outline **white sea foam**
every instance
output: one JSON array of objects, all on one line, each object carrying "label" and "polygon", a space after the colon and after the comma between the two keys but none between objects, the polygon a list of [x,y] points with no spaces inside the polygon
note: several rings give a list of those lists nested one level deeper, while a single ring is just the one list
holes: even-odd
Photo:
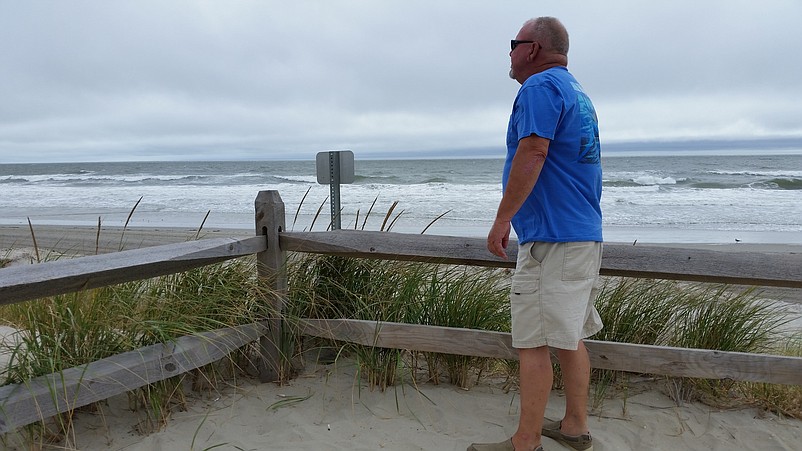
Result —
[{"label": "white sea foam", "polygon": [[632,181],[638,184],[643,185],[673,185],[677,184],[677,180],[671,177],[661,177],[650,175],[645,175],[643,176],[635,177]]},{"label": "white sea foam", "polygon": [[[2,172],[7,166],[0,165],[0,224],[24,224],[29,216],[34,223],[94,225],[100,216],[104,224],[123,223],[138,199],[143,198],[132,218],[132,224],[147,225],[196,226],[210,210],[208,225],[251,228],[254,198],[260,190],[278,190],[283,198],[289,224],[298,212],[301,229],[321,210],[321,217],[329,217],[329,186],[317,184],[312,162],[242,162],[198,163],[96,164],[91,166],[65,168],[60,165],[34,165]],[[802,159],[778,159],[770,165],[761,160],[759,169],[751,158],[730,158],[725,161],[732,167],[743,166],[743,171],[716,171],[719,158],[684,160],[678,157],[617,159],[605,163],[605,184],[602,201],[605,227],[611,230],[670,230],[670,239],[677,241],[690,234],[699,239],[740,231],[755,234],[797,233],[799,237],[793,242],[802,242],[802,190],[777,187],[763,181],[768,177],[794,174]],[[367,227],[376,229],[394,201],[399,201],[393,215],[401,214],[395,227],[417,232],[436,217],[446,213],[435,227],[449,226],[448,234],[483,234],[492,219],[501,197],[500,160],[431,161],[361,162],[357,164],[358,183],[341,186],[343,223],[360,226],[366,213],[376,199]]]},{"label": "white sea foam", "polygon": [[777,170],[775,171],[710,171],[710,174],[721,175],[746,176],[766,177],[773,178],[802,178],[802,170]]},{"label": "white sea foam", "polygon": [[317,183],[317,176],[302,176],[280,175],[276,175],[275,178],[281,180],[285,180],[298,182],[311,183]]}]

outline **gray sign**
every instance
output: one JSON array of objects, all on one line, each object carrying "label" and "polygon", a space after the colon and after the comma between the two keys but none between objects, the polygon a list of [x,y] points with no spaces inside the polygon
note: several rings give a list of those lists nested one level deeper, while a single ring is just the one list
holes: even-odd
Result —
[{"label": "gray sign", "polygon": [[329,151],[325,152],[319,152],[316,157],[317,180],[319,184],[330,184],[331,219],[330,230],[336,230],[341,229],[340,184],[349,184],[354,182],[354,156],[352,151]]},{"label": "gray sign", "polygon": [[317,182],[320,184],[329,184],[338,179],[340,184],[350,184],[354,182],[354,156],[353,151],[331,151],[319,152],[316,156],[316,168]]}]

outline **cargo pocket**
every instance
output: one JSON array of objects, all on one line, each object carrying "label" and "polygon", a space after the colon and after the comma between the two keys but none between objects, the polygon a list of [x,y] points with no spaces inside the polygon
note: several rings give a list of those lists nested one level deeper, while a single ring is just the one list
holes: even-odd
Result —
[{"label": "cargo pocket", "polygon": [[511,296],[527,296],[532,294],[538,291],[540,283],[539,284],[539,279],[530,277],[520,278],[513,277],[511,284]]},{"label": "cargo pocket", "polygon": [[598,258],[600,257],[596,251],[597,247],[597,243],[577,242],[579,243],[566,243],[563,265],[562,281],[577,281],[591,279],[597,277],[600,263]]}]

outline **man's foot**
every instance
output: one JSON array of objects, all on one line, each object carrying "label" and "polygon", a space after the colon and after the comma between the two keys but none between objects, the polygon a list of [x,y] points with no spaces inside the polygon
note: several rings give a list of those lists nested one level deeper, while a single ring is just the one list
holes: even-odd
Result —
[{"label": "man's foot", "polygon": [[[489,443],[483,444],[479,443],[475,443],[468,447],[466,451],[515,451],[515,448],[512,442],[512,439],[505,440],[507,441],[496,443]],[[538,446],[534,451],[543,451],[542,446]]]},{"label": "man's foot", "polygon": [[542,429],[542,435],[553,439],[568,447],[578,451],[593,451],[593,446],[591,434],[583,434],[574,436],[565,434],[561,432],[561,421],[551,421],[545,420]]}]

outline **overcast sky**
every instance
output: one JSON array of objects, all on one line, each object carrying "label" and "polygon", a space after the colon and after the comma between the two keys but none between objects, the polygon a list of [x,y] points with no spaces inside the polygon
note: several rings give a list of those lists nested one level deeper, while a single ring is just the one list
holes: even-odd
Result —
[{"label": "overcast sky", "polygon": [[364,1],[0,1],[0,162],[308,158],[325,149],[350,149],[358,156],[408,157],[474,149],[503,155],[506,124],[518,84],[509,78],[509,41],[527,18],[550,14],[561,19],[570,33],[569,67],[593,99],[600,118],[603,143],[658,140],[802,137],[802,0],[586,1],[454,1],[432,0]]}]

